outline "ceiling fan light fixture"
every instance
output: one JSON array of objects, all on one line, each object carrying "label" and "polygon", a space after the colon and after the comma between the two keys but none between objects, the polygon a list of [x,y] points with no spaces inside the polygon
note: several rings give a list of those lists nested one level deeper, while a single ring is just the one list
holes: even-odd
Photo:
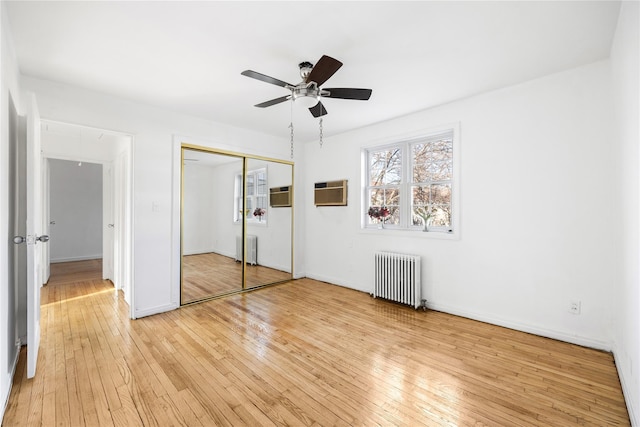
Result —
[{"label": "ceiling fan light fixture", "polygon": [[310,86],[312,87],[297,87],[292,90],[292,98],[296,103],[298,105],[308,108],[315,106],[319,101],[319,92],[316,87]]},{"label": "ceiling fan light fixture", "polygon": [[295,101],[296,105],[299,105],[305,108],[310,108],[314,106],[319,102],[319,98],[317,96],[311,95],[299,95],[295,96],[294,94],[293,100]]}]

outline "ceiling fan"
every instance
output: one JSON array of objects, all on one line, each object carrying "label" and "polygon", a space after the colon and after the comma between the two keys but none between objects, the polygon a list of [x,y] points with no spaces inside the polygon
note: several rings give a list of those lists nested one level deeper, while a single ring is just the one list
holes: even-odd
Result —
[{"label": "ceiling fan", "polygon": [[251,70],[245,70],[240,74],[268,83],[283,87],[291,91],[290,94],[255,105],[255,107],[264,108],[290,100],[296,101],[300,100],[308,106],[311,113],[316,118],[326,115],[327,111],[320,100],[322,98],[330,98],[360,100],[368,100],[372,94],[372,89],[348,88],[320,88],[343,64],[339,61],[324,54],[315,65],[306,61],[299,64],[300,74],[303,80],[295,85],[283,81]]}]

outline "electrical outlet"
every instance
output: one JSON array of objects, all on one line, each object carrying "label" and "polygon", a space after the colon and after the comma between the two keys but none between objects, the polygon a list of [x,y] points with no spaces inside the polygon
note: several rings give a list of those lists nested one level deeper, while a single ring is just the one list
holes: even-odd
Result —
[{"label": "electrical outlet", "polygon": [[569,305],[569,312],[575,315],[579,315],[581,312],[581,302],[579,301],[571,301]]}]

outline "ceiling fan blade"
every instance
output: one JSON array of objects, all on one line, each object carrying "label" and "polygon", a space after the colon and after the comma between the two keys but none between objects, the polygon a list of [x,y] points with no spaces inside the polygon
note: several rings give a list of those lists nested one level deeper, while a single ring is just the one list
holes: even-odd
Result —
[{"label": "ceiling fan blade", "polygon": [[327,95],[322,95],[323,97],[332,98],[348,99],[357,100],[368,100],[372,93],[372,89],[348,88],[328,88],[322,90],[330,93]]},{"label": "ceiling fan blade", "polygon": [[323,116],[327,114],[327,110],[326,110],[321,102],[318,102],[314,107],[310,107],[309,110],[314,117],[317,118]]},{"label": "ceiling fan blade", "polygon": [[309,74],[306,79],[306,83],[315,82],[319,87],[330,78],[343,64],[343,63],[329,56],[323,55],[320,59],[315,65],[312,70]]},{"label": "ceiling fan blade", "polygon": [[250,70],[244,70],[241,74],[245,76],[249,77],[268,83],[283,87],[294,86],[288,83],[260,73]]},{"label": "ceiling fan blade", "polygon": [[291,95],[281,97],[277,98],[258,104],[255,105],[255,107],[263,108],[278,104],[286,101],[290,99]]}]

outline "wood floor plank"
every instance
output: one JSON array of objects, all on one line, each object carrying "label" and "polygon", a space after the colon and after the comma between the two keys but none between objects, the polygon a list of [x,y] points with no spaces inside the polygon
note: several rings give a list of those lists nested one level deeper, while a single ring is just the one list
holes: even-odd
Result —
[{"label": "wood floor plank", "polygon": [[129,309],[120,292],[115,292],[111,283],[100,279],[100,262],[56,264],[49,284],[42,289],[42,337],[36,378],[26,379],[26,355],[23,347],[2,426],[89,426],[106,425],[129,426],[227,426],[250,425],[339,426],[365,425],[506,426],[630,425],[612,355],[607,353],[432,311],[423,312],[373,298],[363,293],[307,279],[303,279],[246,294],[232,296],[133,321],[128,319]]}]

